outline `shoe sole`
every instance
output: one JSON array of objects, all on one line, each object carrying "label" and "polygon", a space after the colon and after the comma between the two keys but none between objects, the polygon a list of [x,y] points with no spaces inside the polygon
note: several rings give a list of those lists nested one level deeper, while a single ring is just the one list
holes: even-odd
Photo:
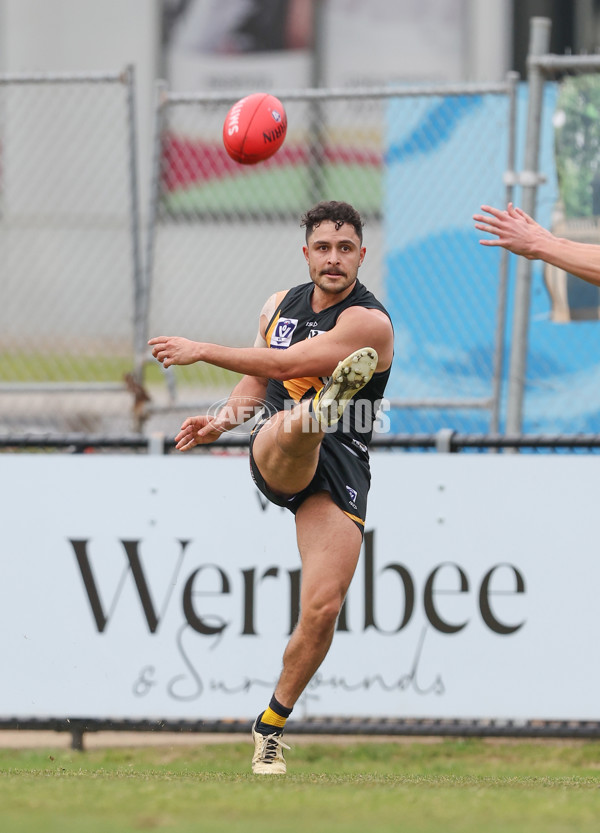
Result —
[{"label": "shoe sole", "polygon": [[320,393],[314,407],[318,414],[319,422],[328,426],[336,424],[350,401],[370,380],[377,366],[378,360],[378,353],[372,348],[366,347],[356,351],[346,358],[339,362],[329,381]]}]

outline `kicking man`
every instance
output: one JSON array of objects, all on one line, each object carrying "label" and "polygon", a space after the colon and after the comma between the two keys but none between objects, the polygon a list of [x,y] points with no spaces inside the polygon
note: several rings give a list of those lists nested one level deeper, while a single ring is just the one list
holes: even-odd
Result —
[{"label": "kicking man", "polygon": [[284,651],[281,674],[268,707],[257,717],[252,730],[255,747],[252,767],[255,774],[283,774],[286,770],[282,733],[292,709],[328,652],[342,605],[356,567],[362,543],[370,478],[368,447],[376,414],[384,394],[393,358],[393,331],[390,317],[380,302],[358,280],[358,271],[365,257],[361,217],[351,205],[341,202],[323,202],[310,209],[301,220],[306,231],[303,249],[311,281],[271,295],[262,308],[257,338],[252,348],[234,348],[167,336],[150,339],[153,356],[166,367],[203,361],[244,375],[217,416],[203,415],[187,418],[176,438],[176,447],[183,451],[218,439],[222,434],[248,418],[257,399],[266,405],[250,439],[250,470],[257,487],[272,503],[289,508],[295,515],[297,541],[302,563],[302,579],[299,620]]}]

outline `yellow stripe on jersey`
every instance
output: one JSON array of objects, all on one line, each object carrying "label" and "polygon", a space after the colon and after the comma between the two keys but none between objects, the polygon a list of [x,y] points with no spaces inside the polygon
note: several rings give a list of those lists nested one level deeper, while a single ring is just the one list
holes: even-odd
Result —
[{"label": "yellow stripe on jersey", "polygon": [[365,521],[358,517],[344,510],[342,510],[350,519],[359,524],[363,526],[365,525]]},{"label": "yellow stripe on jersey", "polygon": [[273,319],[271,324],[268,328],[265,334],[265,340],[268,347],[272,346],[271,345],[271,338],[274,331],[281,315],[281,310],[278,310],[277,314]]}]

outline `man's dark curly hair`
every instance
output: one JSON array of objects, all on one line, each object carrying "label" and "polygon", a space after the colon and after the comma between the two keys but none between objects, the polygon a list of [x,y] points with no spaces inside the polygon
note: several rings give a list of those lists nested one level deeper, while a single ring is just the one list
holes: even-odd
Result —
[{"label": "man's dark curly hair", "polygon": [[362,235],[363,224],[359,213],[349,203],[334,201],[324,201],[319,203],[312,208],[302,217],[301,226],[306,227],[306,242],[315,229],[324,221],[328,220],[334,223],[337,231],[345,222],[353,226],[362,245]]}]

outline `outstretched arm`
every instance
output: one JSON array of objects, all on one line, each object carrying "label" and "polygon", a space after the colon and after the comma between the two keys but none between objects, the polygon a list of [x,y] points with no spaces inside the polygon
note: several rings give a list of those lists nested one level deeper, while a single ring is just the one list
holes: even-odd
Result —
[{"label": "outstretched arm", "polygon": [[341,313],[334,328],[321,334],[316,338],[306,339],[286,349],[265,349],[259,346],[247,348],[234,348],[215,344],[191,341],[182,337],[162,336],[149,340],[154,357],[165,366],[189,364],[200,361],[250,376],[285,380],[307,376],[330,376],[339,361],[355,350],[366,346],[373,347],[379,354],[378,370],[387,369],[391,363],[393,350],[393,335],[391,325],[386,315],[379,310],[356,307],[351,307]]},{"label": "outstretched arm", "polygon": [[500,246],[514,253],[530,259],[539,259],[558,267],[590,283],[600,286],[600,245],[581,243],[557,237],[540,225],[525,212],[509,203],[505,211],[484,204],[481,208],[487,214],[474,214],[476,229],[495,235],[498,239],[483,239],[479,242],[485,246]]}]

